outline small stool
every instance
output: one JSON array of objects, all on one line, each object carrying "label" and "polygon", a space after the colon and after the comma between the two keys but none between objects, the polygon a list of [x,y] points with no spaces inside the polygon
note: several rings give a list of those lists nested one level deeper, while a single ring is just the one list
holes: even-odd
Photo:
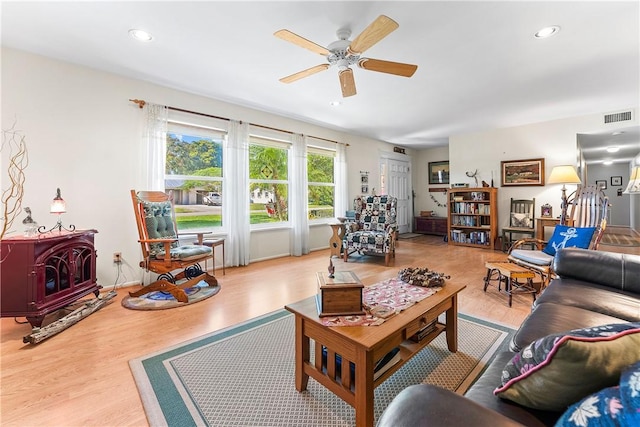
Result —
[{"label": "small stool", "polygon": [[[487,269],[487,274],[484,280],[484,290],[485,292],[492,279],[498,282],[497,287],[499,292],[503,292],[500,285],[504,282],[505,286],[504,292],[509,296],[508,303],[510,308],[512,305],[512,297],[514,293],[531,293],[535,303],[537,291],[533,285],[534,272],[525,268],[512,263],[500,261],[489,261],[484,264]],[[517,279],[525,279],[526,283],[520,283]]]},{"label": "small stool", "polygon": [[207,239],[203,240],[201,244],[207,246],[211,247],[213,252],[213,273],[215,276],[215,247],[221,245],[222,245],[222,258],[223,264],[222,262],[223,275],[225,275],[225,245],[224,247],[225,240],[223,237],[218,239]]}]

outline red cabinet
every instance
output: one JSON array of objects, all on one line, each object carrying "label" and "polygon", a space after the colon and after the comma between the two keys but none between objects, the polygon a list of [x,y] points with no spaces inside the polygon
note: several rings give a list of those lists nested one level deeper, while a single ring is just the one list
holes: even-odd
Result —
[{"label": "red cabinet", "polygon": [[15,236],[3,239],[0,243],[0,316],[5,317],[26,317],[33,327],[40,327],[45,316],[79,299],[92,292],[98,297],[101,286],[96,283],[96,253],[94,243],[95,230],[79,230],[71,232],[50,232],[31,237]]}]

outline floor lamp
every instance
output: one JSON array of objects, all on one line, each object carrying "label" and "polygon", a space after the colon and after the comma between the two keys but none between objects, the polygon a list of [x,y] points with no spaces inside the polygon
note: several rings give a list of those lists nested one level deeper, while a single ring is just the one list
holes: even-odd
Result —
[{"label": "floor lamp", "polygon": [[550,184],[563,184],[562,189],[562,196],[561,215],[560,224],[566,225],[568,203],[566,193],[566,188],[565,184],[580,184],[581,181],[574,167],[570,165],[561,165],[554,167],[547,182]]}]

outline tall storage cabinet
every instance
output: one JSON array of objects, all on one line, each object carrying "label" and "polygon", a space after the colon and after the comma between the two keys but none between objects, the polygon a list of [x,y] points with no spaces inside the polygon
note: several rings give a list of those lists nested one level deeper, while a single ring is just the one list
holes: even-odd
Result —
[{"label": "tall storage cabinet", "polygon": [[461,245],[486,249],[493,249],[497,236],[498,219],[497,210],[497,188],[491,187],[484,187],[480,188],[457,188],[448,190],[448,228],[449,244],[456,245]]}]

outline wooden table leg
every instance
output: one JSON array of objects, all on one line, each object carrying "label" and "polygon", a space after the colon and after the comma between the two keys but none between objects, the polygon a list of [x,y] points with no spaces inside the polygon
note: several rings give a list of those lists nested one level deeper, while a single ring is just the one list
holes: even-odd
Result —
[{"label": "wooden table leg", "polygon": [[373,373],[374,365],[372,352],[368,352],[363,349],[358,349],[356,357],[355,384],[355,403],[356,427],[373,427],[374,423],[374,386]]},{"label": "wooden table leg", "polygon": [[295,381],[296,389],[301,392],[307,389],[309,375],[304,372],[304,368],[305,362],[308,362],[310,358],[310,338],[304,335],[304,319],[300,316],[296,315],[295,322]]},{"label": "wooden table leg", "polygon": [[458,318],[457,301],[457,294],[452,296],[452,307],[446,311],[446,334],[448,349],[453,353],[457,352],[458,338],[458,326],[457,322]]}]

